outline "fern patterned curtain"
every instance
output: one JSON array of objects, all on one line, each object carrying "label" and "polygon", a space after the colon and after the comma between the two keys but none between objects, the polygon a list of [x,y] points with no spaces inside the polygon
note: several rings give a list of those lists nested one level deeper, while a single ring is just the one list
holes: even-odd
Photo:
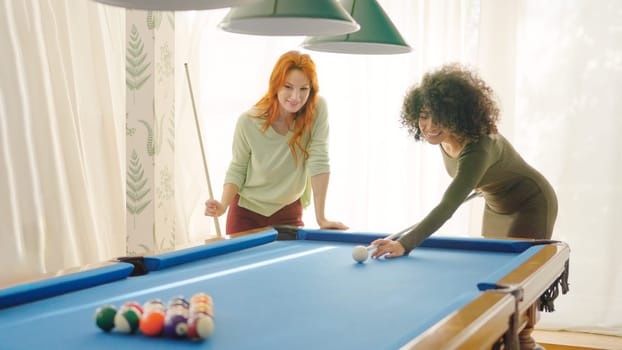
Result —
[{"label": "fern patterned curtain", "polygon": [[[380,1],[413,49],[411,54],[381,57],[309,52],[317,63],[321,94],[326,97],[330,111],[332,172],[326,213],[358,230],[393,232],[410,225],[435,205],[448,181],[436,148],[411,141],[397,122],[403,91],[427,70],[451,61],[461,61],[477,68],[499,94],[502,112],[501,129],[526,159],[550,179],[561,202],[555,237],[571,245],[570,293],[557,300],[555,313],[543,314],[537,327],[622,335],[622,257],[619,253],[622,204],[620,137],[622,101],[622,3],[616,0],[540,1],[450,0]],[[78,0],[0,0],[0,223],[0,285],[64,268],[107,259],[125,253],[125,11]],[[176,15],[176,68],[190,63],[214,192],[219,196],[229,156],[235,118],[265,92],[268,76],[277,57],[286,50],[299,48],[302,38],[275,38],[238,35],[220,31],[217,26],[227,10],[190,12]],[[207,193],[185,77],[177,73],[175,84],[176,106],[175,183],[178,238],[196,242],[213,233],[212,224],[202,214]],[[440,231],[439,235],[479,235],[482,201],[474,201],[460,209]],[[309,227],[316,226],[312,211],[304,213]]]}]

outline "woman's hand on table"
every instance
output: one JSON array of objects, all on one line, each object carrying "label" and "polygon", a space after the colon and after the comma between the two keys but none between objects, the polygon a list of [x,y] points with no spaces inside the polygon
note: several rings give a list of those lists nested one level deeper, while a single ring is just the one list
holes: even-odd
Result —
[{"label": "woman's hand on table", "polygon": [[377,239],[370,244],[377,247],[370,256],[373,258],[378,258],[382,257],[389,258],[395,258],[404,255],[405,249],[402,244],[397,241],[386,239]]}]

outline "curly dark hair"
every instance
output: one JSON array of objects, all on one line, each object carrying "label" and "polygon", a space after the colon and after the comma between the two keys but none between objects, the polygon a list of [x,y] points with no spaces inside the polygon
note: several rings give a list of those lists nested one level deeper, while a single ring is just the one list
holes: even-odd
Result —
[{"label": "curly dark hair", "polygon": [[445,127],[461,139],[475,140],[484,135],[497,133],[497,123],[499,119],[499,110],[496,103],[493,90],[474,72],[469,70],[458,64],[454,63],[443,66],[439,69],[425,74],[421,82],[408,90],[403,102],[401,114],[401,123],[416,140],[421,140],[423,136],[419,126],[419,118],[423,109],[430,115],[434,123]]}]

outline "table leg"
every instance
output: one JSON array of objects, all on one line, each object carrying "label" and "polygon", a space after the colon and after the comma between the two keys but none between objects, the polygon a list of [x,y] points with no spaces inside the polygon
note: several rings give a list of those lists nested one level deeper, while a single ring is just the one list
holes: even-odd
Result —
[{"label": "table leg", "polygon": [[537,305],[533,304],[526,312],[527,323],[524,328],[520,332],[519,334],[520,350],[544,350],[544,347],[536,343],[535,339],[532,336],[533,331],[536,323],[538,314]]}]

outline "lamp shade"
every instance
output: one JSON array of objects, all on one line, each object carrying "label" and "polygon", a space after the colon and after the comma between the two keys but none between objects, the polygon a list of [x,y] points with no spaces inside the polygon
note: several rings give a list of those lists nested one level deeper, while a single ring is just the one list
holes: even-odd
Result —
[{"label": "lamp shade", "polygon": [[393,54],[406,53],[411,51],[411,47],[407,44],[395,26],[382,8],[376,0],[342,0],[342,4],[345,9],[349,10],[352,16],[360,25],[361,29],[354,33],[332,36],[315,36],[306,38],[301,47],[311,50],[340,53],[361,54]]},{"label": "lamp shade", "polygon": [[166,11],[187,10],[204,10],[222,8],[236,6],[256,1],[258,0],[93,0],[95,1],[104,4],[131,9],[150,10]]},{"label": "lamp shade", "polygon": [[233,8],[228,13],[219,26],[226,31],[243,34],[264,35],[289,35],[293,36],[316,35],[333,35],[349,33],[358,30],[359,26],[337,0],[261,0],[250,4]]}]

